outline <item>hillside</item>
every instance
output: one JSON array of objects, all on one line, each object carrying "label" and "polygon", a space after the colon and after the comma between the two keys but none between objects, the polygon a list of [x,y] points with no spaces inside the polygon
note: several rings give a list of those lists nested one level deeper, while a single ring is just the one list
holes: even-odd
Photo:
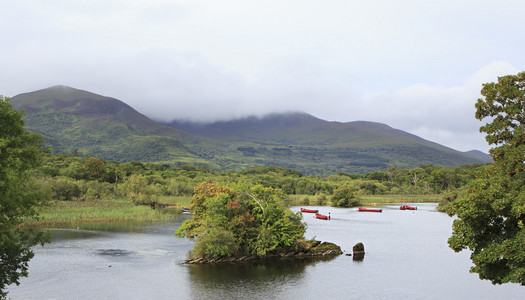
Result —
[{"label": "hillside", "polygon": [[481,152],[482,151],[476,150],[472,150],[467,152],[468,154],[477,158],[484,161],[491,162],[492,162],[492,158],[489,154]]},{"label": "hillside", "polygon": [[68,153],[77,152],[110,160],[121,161],[138,160],[136,161],[171,163],[175,162],[192,163],[207,162],[201,157],[183,144],[195,141],[195,137],[176,129],[163,126],[142,115],[120,100],[95,94],[85,91],[62,86],[56,86],[50,88],[18,95],[10,99],[14,108],[26,110],[25,123],[33,131],[40,134],[44,137],[46,144],[56,152]]},{"label": "hillside", "polygon": [[[404,143],[408,138],[423,143],[428,142],[416,136],[403,131],[394,129],[384,124],[371,122],[359,121],[346,123],[325,121],[304,113],[286,113],[284,114],[273,114],[263,117],[251,117],[229,121],[223,121],[207,124],[174,121],[165,125],[183,130],[194,135],[232,141],[245,141],[269,143],[278,143],[290,145],[317,146],[343,146],[360,143],[387,143],[396,142],[400,137]],[[437,143],[432,145],[439,146]]]},{"label": "hillside", "polygon": [[44,136],[47,145],[56,152],[71,153],[76,151],[83,154],[121,162],[134,160],[178,165],[182,164],[203,165],[217,170],[246,169],[255,166],[275,165],[294,169],[306,174],[327,175],[341,172],[352,173],[364,173],[379,170],[385,170],[390,167],[409,168],[430,164],[447,167],[479,163],[487,161],[470,154],[459,152],[400,130],[394,129],[384,124],[363,121],[345,123],[324,121],[307,114],[276,114],[261,118],[246,118],[238,120],[208,124],[199,124],[174,122],[166,126],[153,121],[120,100],[64,86],[58,86],[15,96],[10,100],[14,107],[26,111],[25,121],[29,129]]},{"label": "hillside", "polygon": [[[224,121],[208,124],[174,121],[166,125],[178,128],[195,135],[238,142],[275,144],[288,146],[280,151],[284,155],[286,148],[299,155],[310,156],[313,160],[332,157],[339,160],[342,165],[350,165],[354,167],[387,169],[389,166],[408,167],[432,164],[447,167],[477,163],[490,161],[490,157],[478,151],[464,153],[421,138],[407,132],[380,123],[361,121],[343,123],[325,121],[304,113],[290,113],[286,114],[275,114],[262,117],[252,117],[229,121]],[[247,146],[239,149],[247,155],[258,155],[266,149]]]}]

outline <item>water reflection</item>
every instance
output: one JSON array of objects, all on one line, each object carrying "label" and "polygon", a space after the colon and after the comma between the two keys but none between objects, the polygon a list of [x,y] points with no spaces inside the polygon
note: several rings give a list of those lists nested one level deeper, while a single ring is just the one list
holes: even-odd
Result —
[{"label": "water reflection", "polygon": [[300,286],[304,284],[306,269],[320,262],[331,260],[331,258],[305,258],[303,259],[270,259],[258,261],[251,261],[240,263],[231,263],[208,265],[187,265],[189,280],[192,284],[191,291],[191,298],[198,299],[247,299],[252,298],[263,299],[273,298],[286,295],[291,286]]},{"label": "water reflection", "polygon": [[189,215],[176,215],[173,222],[147,225],[126,224],[84,225],[67,229],[51,229],[53,241],[43,247],[35,246],[35,256],[30,262],[29,277],[21,280],[20,286],[9,286],[9,297],[14,299],[306,299],[523,299],[523,287],[516,285],[493,286],[490,282],[479,280],[477,275],[467,272],[471,264],[468,252],[457,254],[448,248],[446,241],[450,235],[452,219],[445,214],[435,212],[435,205],[418,204],[418,210],[414,212],[400,211],[398,205],[385,206],[381,214],[360,213],[353,209],[318,207],[324,211],[331,212],[332,221],[324,221],[305,216],[308,226],[307,237],[337,243],[348,255],[356,243],[361,242],[365,245],[366,257],[362,262],[353,261],[352,257],[342,255],[330,260],[276,260],[214,265],[184,265],[183,261],[193,245],[189,240],[174,237],[173,233]]}]

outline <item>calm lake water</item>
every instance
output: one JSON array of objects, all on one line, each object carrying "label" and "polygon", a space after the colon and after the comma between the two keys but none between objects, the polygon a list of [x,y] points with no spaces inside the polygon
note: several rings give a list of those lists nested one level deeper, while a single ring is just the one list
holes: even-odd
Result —
[{"label": "calm lake water", "polygon": [[418,204],[418,211],[399,211],[399,205],[385,206],[382,213],[359,212],[355,209],[316,207],[323,213],[331,213],[331,221],[316,220],[309,214],[303,214],[308,225],[307,236],[336,243],[347,253],[352,253],[352,246],[359,242],[364,242],[366,255],[363,261],[355,263],[350,256],[342,255],[327,261],[313,260],[305,261],[289,260],[210,266],[182,265],[193,245],[188,240],[174,237],[173,232],[188,215],[177,215],[172,223],[148,226],[130,225],[111,225],[70,229],[52,229],[53,237],[52,243],[35,248],[35,257],[30,263],[30,276],[21,280],[21,285],[9,288],[9,297],[13,299],[320,299],[525,299],[525,288],[515,284],[495,286],[468,272],[470,264],[469,252],[455,253],[447,247],[447,240],[451,233],[452,218],[435,211],[435,204]]}]

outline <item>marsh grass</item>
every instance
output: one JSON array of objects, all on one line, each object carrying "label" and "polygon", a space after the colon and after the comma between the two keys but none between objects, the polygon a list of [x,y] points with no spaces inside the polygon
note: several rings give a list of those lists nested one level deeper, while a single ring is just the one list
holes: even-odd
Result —
[{"label": "marsh grass", "polygon": [[26,219],[21,226],[23,228],[34,227],[67,226],[85,223],[133,222],[161,222],[170,220],[172,215],[161,209],[154,210],[147,206],[136,206],[123,199],[108,200],[92,202],[54,201],[47,206],[40,209],[39,213],[40,217],[37,219]]},{"label": "marsh grass", "polygon": [[370,195],[360,196],[359,199],[360,203],[365,204],[380,204],[403,203],[438,203],[441,199],[443,195],[435,194],[433,195]]},{"label": "marsh grass", "polygon": [[[362,195],[358,197],[360,204],[375,205],[398,203],[438,203],[442,199],[442,195],[435,194],[433,195]],[[326,197],[326,201],[321,199],[322,195],[287,195],[285,202],[291,206],[298,206],[317,205],[321,206],[326,205],[331,205],[330,197]]]},{"label": "marsh grass", "polygon": [[165,205],[172,206],[181,207],[183,206],[188,207],[190,206],[192,197],[190,196],[162,196],[158,198],[158,202],[162,204],[167,204]]},{"label": "marsh grass", "polygon": [[304,195],[298,194],[300,195],[287,195],[285,199],[285,203],[291,206],[298,206],[319,205],[317,206],[330,205],[329,197],[328,197],[321,195]]}]

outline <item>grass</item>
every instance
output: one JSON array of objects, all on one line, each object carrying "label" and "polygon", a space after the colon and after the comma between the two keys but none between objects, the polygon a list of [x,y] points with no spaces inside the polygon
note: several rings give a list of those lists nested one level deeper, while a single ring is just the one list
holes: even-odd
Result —
[{"label": "grass", "polygon": [[164,204],[168,206],[177,206],[175,207],[183,206],[187,207],[190,206],[192,197],[190,196],[162,196],[157,199],[159,203]]},{"label": "grass", "polygon": [[[366,195],[358,197],[360,203],[364,205],[376,205],[396,203],[437,203],[442,199],[442,195],[437,194],[433,195]],[[326,197],[326,200],[319,202],[321,196],[315,195],[287,195],[285,201],[288,205],[293,206],[300,206],[317,205],[322,206],[331,204],[329,197]]]},{"label": "grass", "polygon": [[360,203],[365,204],[379,204],[402,203],[436,203],[440,201],[443,195],[435,194],[433,195],[372,195],[360,196],[359,199]]},{"label": "grass", "polygon": [[325,197],[325,199],[321,201],[322,197],[323,196],[317,195],[287,195],[284,201],[289,205],[292,206],[297,206],[306,205],[304,206],[313,205],[317,205],[321,206],[326,205],[330,205],[329,198],[330,197]]},{"label": "grass", "polygon": [[[147,206],[136,206],[123,199],[112,199],[93,202],[59,201],[54,201],[49,205],[40,209],[39,213],[40,217],[37,219],[27,219],[21,225],[22,228],[36,227],[67,226],[89,223],[129,222],[141,222],[145,223],[152,222],[164,222],[172,219],[173,210],[158,209],[154,210]],[[176,203],[173,198],[171,203]]]}]

